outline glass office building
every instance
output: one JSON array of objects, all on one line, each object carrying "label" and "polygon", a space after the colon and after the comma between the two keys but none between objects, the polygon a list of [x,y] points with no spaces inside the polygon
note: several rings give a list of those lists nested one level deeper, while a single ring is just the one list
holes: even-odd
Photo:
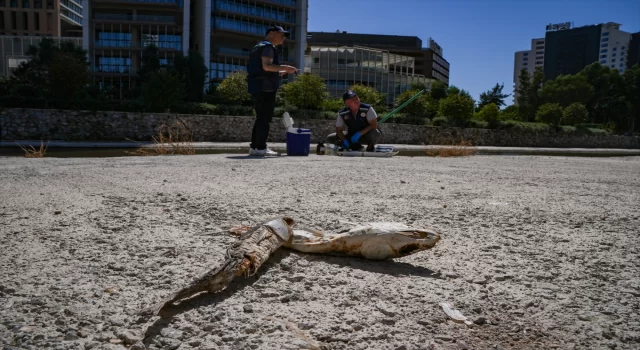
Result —
[{"label": "glass office building", "polygon": [[340,97],[352,84],[359,84],[372,87],[386,95],[388,105],[393,105],[397,97],[402,93],[411,89],[412,83],[420,83],[430,88],[432,80],[415,73],[415,58],[409,56],[394,54],[389,51],[364,47],[344,47],[310,46],[305,59],[305,72],[316,74],[324,78],[331,96]]},{"label": "glass office building", "polygon": [[106,0],[88,0],[85,11],[88,18],[84,25],[84,48],[88,51],[93,81],[103,87],[112,86],[121,93],[136,86],[137,73],[143,59],[144,49],[150,45],[155,45],[159,50],[160,62],[166,64],[177,55],[181,55],[189,49],[188,30],[185,37],[185,28],[190,25],[189,11],[185,11],[185,6],[190,6],[190,0],[124,0],[120,1]]},{"label": "glass office building", "polygon": [[210,80],[213,85],[218,83],[232,72],[246,69],[250,49],[264,38],[267,28],[273,25],[279,25],[291,32],[290,36],[280,48],[280,57],[281,63],[300,67],[304,62],[304,51],[306,44],[307,0],[240,1],[228,0],[209,0],[211,5],[209,24],[211,33],[209,55]]}]

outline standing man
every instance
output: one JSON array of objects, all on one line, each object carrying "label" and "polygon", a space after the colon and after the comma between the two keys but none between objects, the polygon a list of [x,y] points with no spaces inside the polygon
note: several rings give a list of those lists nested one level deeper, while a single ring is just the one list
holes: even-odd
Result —
[{"label": "standing man", "polygon": [[[367,145],[366,152],[374,152],[376,143],[380,141],[382,134],[378,128],[377,115],[372,106],[368,104],[362,103],[356,93],[351,90],[349,90],[343,94],[343,100],[346,106],[338,112],[336,123],[336,133],[330,134],[327,138],[327,142],[332,143],[344,148],[359,151],[363,148],[362,143]],[[346,134],[343,131],[345,124],[348,130]]]},{"label": "standing man", "polygon": [[280,55],[276,47],[284,42],[286,37],[289,37],[289,32],[278,26],[269,27],[266,33],[266,38],[254,47],[251,52],[247,68],[248,74],[248,91],[252,97],[256,114],[256,119],[253,127],[249,155],[268,156],[277,156],[278,153],[268,149],[266,143],[269,133],[269,125],[274,114],[276,99],[276,94],[280,84],[280,77],[285,74],[297,73],[297,68],[286,65],[280,65]]}]

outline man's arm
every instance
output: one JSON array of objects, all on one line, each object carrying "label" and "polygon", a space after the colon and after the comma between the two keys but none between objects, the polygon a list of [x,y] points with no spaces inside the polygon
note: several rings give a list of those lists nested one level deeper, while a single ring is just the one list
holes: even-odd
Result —
[{"label": "man's arm", "polygon": [[265,71],[272,72],[278,72],[283,71],[291,74],[296,72],[297,68],[287,65],[279,65],[273,64],[273,57],[263,56],[261,57],[262,63],[262,67]]},{"label": "man's arm", "polygon": [[343,121],[341,116],[338,114],[336,121],[336,136],[337,136],[339,140],[343,141],[345,140],[345,136],[343,132],[344,126],[344,121]]},{"label": "man's arm", "polygon": [[377,115],[373,107],[370,107],[369,111],[367,113],[367,120],[369,124],[369,125],[362,130],[360,132],[360,136],[364,135],[369,131],[377,129],[378,127]]}]

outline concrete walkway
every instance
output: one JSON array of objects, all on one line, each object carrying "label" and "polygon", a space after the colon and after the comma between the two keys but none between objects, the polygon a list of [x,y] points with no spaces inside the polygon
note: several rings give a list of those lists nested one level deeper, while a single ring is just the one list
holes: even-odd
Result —
[{"label": "concrete walkway", "polygon": [[[493,155],[551,155],[574,156],[640,156],[640,149],[618,149],[574,148],[545,148],[523,147],[509,147],[475,146],[476,154]],[[47,143],[48,149],[57,148],[78,148],[89,149],[93,148],[110,149],[149,147],[155,146],[152,142],[79,142],[51,141]],[[236,153],[249,150],[249,142],[195,142],[192,147],[200,150],[225,151]],[[398,155],[413,155],[422,153],[426,151],[447,148],[453,146],[391,144],[402,153]],[[19,148],[18,144],[24,147],[31,146],[37,149],[42,143],[38,140],[23,140],[19,141],[0,141],[0,148]],[[269,147],[275,151],[286,152],[286,143],[269,143]],[[315,155],[316,143],[311,144],[311,153]]]}]

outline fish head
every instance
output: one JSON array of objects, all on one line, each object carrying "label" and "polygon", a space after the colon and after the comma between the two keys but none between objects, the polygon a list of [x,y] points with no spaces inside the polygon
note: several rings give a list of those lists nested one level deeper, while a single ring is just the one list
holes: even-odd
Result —
[{"label": "fish head", "polygon": [[382,230],[374,235],[370,235],[362,244],[360,248],[360,254],[367,259],[378,259],[376,260],[396,258],[407,256],[417,252],[433,248],[440,241],[440,234],[436,230],[429,228],[410,228],[398,230]]}]

